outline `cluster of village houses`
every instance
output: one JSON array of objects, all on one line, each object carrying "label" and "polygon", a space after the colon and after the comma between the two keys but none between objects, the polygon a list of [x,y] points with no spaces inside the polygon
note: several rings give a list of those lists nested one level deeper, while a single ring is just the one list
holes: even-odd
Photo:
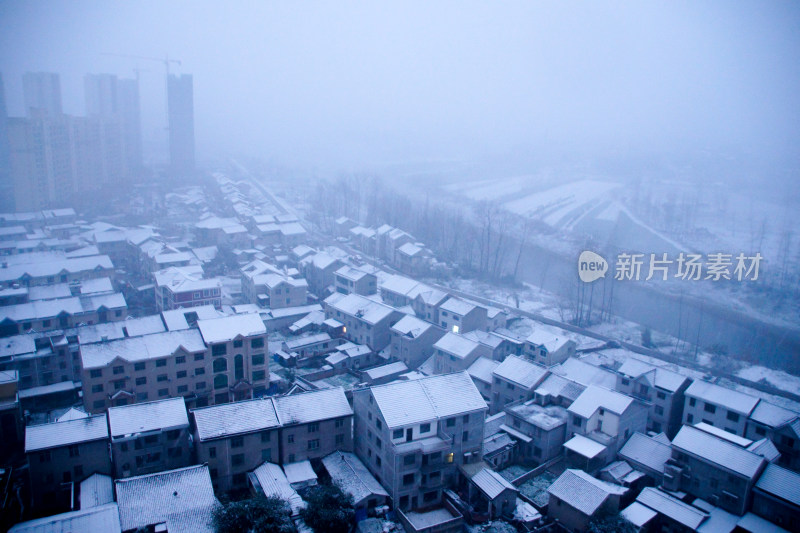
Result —
[{"label": "cluster of village houses", "polygon": [[[155,226],[128,227],[79,219],[72,209],[0,215],[0,454],[3,465],[22,456],[29,485],[12,497],[23,498],[27,515],[44,517],[15,525],[11,531],[213,531],[211,516],[221,494],[263,494],[286,499],[295,518],[304,506],[303,490],[317,483],[321,470],[352,497],[359,519],[386,511],[408,531],[461,531],[467,523],[505,519],[524,529],[584,531],[598,518],[617,514],[640,531],[800,531],[800,413],[632,352],[612,359],[602,355],[620,348],[537,322],[522,336],[514,310],[481,304],[415,278],[433,260],[431,253],[404,231],[388,226],[365,228],[343,217],[336,222],[338,234],[325,243],[250,183],[214,175],[225,205],[210,206],[199,187],[169,194],[165,199],[172,235]],[[239,262],[239,271],[209,274],[223,248]],[[365,262],[364,257],[378,257],[391,273]],[[146,302],[148,314],[127,306],[132,301]]]}]

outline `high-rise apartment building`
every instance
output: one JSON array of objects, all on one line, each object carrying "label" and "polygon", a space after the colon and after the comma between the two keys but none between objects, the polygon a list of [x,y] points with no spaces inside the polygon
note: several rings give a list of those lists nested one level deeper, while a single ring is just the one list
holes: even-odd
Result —
[{"label": "high-rise apartment building", "polygon": [[189,174],[195,170],[195,150],[193,100],[193,80],[191,75],[184,75],[178,76],[169,74],[167,82],[170,162],[172,172],[178,176]]},{"label": "high-rise apartment building", "polygon": [[49,116],[58,116],[63,114],[60,81],[60,76],[56,73],[41,72],[31,73],[24,73],[23,80],[23,91],[26,116],[46,115]]},{"label": "high-rise apartment building", "polygon": [[8,139],[8,121],[7,110],[5,100],[5,93],[2,75],[0,75],[0,211],[6,212],[12,210],[14,206],[13,197],[13,185],[11,181],[10,166],[10,157]]}]

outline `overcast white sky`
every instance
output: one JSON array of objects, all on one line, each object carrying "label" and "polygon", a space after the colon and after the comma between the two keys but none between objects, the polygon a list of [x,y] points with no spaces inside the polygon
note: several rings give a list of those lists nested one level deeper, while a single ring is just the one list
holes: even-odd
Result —
[{"label": "overcast white sky", "polygon": [[131,77],[138,66],[142,71],[144,130],[148,137],[164,135],[162,63],[101,55],[106,52],[181,59],[180,71],[194,74],[198,153],[238,151],[274,157],[281,161],[328,164],[435,158],[460,158],[556,143],[582,150],[642,150],[725,149],[797,157],[800,135],[800,3],[790,1],[588,2],[214,2],[18,1],[0,0],[0,65],[11,115],[22,113],[21,76],[26,70],[61,72],[66,112],[83,114],[82,77],[85,72],[110,72]]}]

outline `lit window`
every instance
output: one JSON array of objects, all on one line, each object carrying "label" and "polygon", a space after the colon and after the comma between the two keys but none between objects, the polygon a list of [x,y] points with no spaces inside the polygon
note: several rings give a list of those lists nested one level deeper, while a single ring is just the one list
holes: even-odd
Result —
[{"label": "lit window", "polygon": [[454,454],[453,452],[446,454],[446,463],[453,463],[454,458]]},{"label": "lit window", "polygon": [[453,333],[459,333],[459,326],[457,325],[453,325],[452,329]]}]

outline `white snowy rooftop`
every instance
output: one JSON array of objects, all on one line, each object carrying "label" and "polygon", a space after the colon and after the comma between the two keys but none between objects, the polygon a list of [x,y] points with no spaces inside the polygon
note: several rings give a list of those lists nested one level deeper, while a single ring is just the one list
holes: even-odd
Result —
[{"label": "white snowy rooftop", "polygon": [[616,388],[616,375],[609,371],[571,356],[562,363],[551,368],[551,372],[584,386],[597,385],[608,389]]},{"label": "white snowy rooftop", "polygon": [[529,390],[538,385],[548,375],[548,371],[545,367],[535,364],[518,356],[510,355],[494,370],[494,375],[503,379],[519,385]]},{"label": "white snowy rooftop", "polygon": [[353,412],[342,388],[338,387],[272,398],[279,422],[283,425],[301,424],[352,415]]},{"label": "white snowy rooftop", "polygon": [[202,441],[275,428],[280,425],[274,406],[272,398],[263,398],[230,403],[195,409],[191,411],[193,415],[199,438]]},{"label": "white snowy rooftop", "polygon": [[401,335],[405,335],[410,337],[415,338],[421,335],[429,329],[434,327],[432,324],[410,315],[405,315],[400,320],[391,327],[393,331]]},{"label": "white snowy rooftop", "polygon": [[374,495],[388,497],[388,493],[383,487],[367,469],[363,463],[352,453],[337,451],[322,459],[323,464],[334,482],[338,484],[344,492],[352,496],[356,505]]},{"label": "white snowy rooftop", "polygon": [[575,401],[568,408],[569,412],[576,414],[584,418],[590,418],[598,408],[603,408],[620,416],[634,401],[631,397],[618,392],[592,385],[587,387]]},{"label": "white snowy rooftop", "polygon": [[250,476],[260,488],[267,497],[272,496],[276,497],[289,503],[293,514],[298,513],[300,509],[305,508],[305,503],[296,491],[293,489],[284,472],[279,465],[269,462],[265,462],[255,469]]},{"label": "white snowy rooftop", "polygon": [[411,381],[406,381],[371,387],[372,393],[388,427],[395,428],[487,409],[486,404],[467,372],[431,376]]},{"label": "white snowy rooftop", "polygon": [[380,303],[357,294],[349,294],[338,300],[329,304],[333,309],[354,317],[373,325],[383,320],[396,311],[393,307]]},{"label": "white snowy rooftop", "polygon": [[696,398],[715,405],[720,405],[737,413],[747,416],[753,411],[759,401],[758,398],[724,387],[704,381],[694,381],[685,392],[685,396]]},{"label": "white snowy rooftop", "polygon": [[16,524],[9,529],[9,533],[53,533],[86,532],[120,533],[121,529],[117,503],[110,503],[105,505],[58,514]]},{"label": "white snowy rooftop", "polygon": [[663,473],[664,464],[671,458],[672,452],[671,446],[637,431],[628,440],[620,450],[619,455],[621,458],[646,467],[660,474]]},{"label": "white snowy rooftop", "polygon": [[500,363],[489,358],[485,357],[478,357],[467,370],[469,374],[473,379],[477,379],[485,383],[492,384],[493,372]]},{"label": "white snowy rooftop", "polygon": [[111,438],[116,439],[146,432],[188,427],[189,423],[184,399],[180,397],[157,401],[138,403],[116,407],[108,408],[108,418]]},{"label": "white snowy rooftop", "polygon": [[592,459],[602,453],[607,447],[581,435],[576,434],[571,439],[564,443],[564,447],[565,447],[589,459]]},{"label": "white snowy rooftop", "polygon": [[550,352],[554,352],[558,350],[567,343],[571,341],[566,331],[556,328],[540,324],[537,324],[531,334],[526,338],[526,342],[536,346],[543,346]]},{"label": "white snowy rooftop", "polygon": [[706,461],[734,472],[748,478],[754,478],[760,471],[766,460],[760,456],[743,448],[705,432],[690,426],[683,426],[672,441],[673,448],[696,456]]},{"label": "white snowy rooftop", "polygon": [[175,354],[180,348],[189,353],[205,352],[206,348],[199,330],[192,330],[171,331],[136,337],[131,337],[108,342],[103,342],[85,345],[81,347],[81,358],[84,369],[100,368],[108,365],[118,358],[125,361],[134,362],[165,357]]},{"label": "white snowy rooftop", "polygon": [[227,342],[240,337],[247,337],[266,334],[266,328],[258,313],[250,313],[248,314],[233,315],[219,318],[197,320],[197,324],[204,341],[208,344]]},{"label": "white snowy rooftop", "polygon": [[480,344],[474,341],[468,339],[456,333],[448,332],[432,346],[433,348],[440,350],[446,353],[457,357],[463,359],[472,354],[476,349],[480,348]]},{"label": "white snowy rooftop", "polygon": [[108,438],[109,433],[105,413],[80,419],[29,426],[25,427],[25,453],[35,451],[104,439]]},{"label": "white snowy rooftop", "polygon": [[464,316],[476,308],[476,305],[456,297],[451,297],[440,306],[440,313],[443,311],[447,311],[460,316]]},{"label": "white snowy rooftop", "polygon": [[696,530],[708,517],[709,515],[701,510],[685,503],[657,489],[651,487],[647,487],[637,496],[636,501],[660,514],[666,516],[692,530]]},{"label": "white snowy rooftop", "polygon": [[588,516],[592,516],[611,494],[622,495],[628,490],[623,487],[599,480],[580,470],[572,469],[566,469],[546,491]]}]

